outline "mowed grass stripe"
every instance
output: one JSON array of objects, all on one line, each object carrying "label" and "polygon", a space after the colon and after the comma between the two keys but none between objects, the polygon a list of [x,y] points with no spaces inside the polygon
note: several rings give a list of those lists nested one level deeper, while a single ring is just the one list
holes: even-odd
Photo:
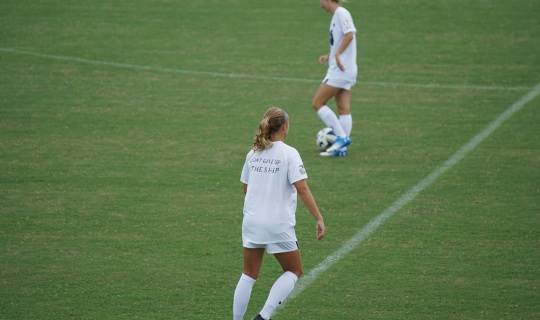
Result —
[{"label": "mowed grass stripe", "polygon": [[[108,66],[120,68],[135,69],[149,71],[190,75],[199,75],[215,77],[268,80],[310,83],[320,83],[322,79],[312,79],[255,75],[236,73],[229,73],[176,69],[137,65],[123,63],[103,61],[74,57],[47,54],[10,48],[0,48],[0,51],[32,56],[49,59],[70,61],[88,64]],[[489,86],[467,85],[445,84],[426,84],[408,83],[386,82],[365,82],[359,81],[357,85],[392,87],[405,87],[435,89],[468,90],[505,91],[522,91],[529,90],[529,87],[515,86]]]},{"label": "mowed grass stripe", "polygon": [[323,273],[342,259],[353,250],[388,219],[414,199],[425,189],[447,171],[462,160],[465,156],[489,136],[506,121],[516,113],[522,109],[525,105],[540,95],[540,82],[526,94],[508,108],[448,159],[417,184],[405,193],[381,213],[378,215],[346,242],[342,247],[326,258],[308,273],[301,278],[286,302],[290,302],[299,295]]}]

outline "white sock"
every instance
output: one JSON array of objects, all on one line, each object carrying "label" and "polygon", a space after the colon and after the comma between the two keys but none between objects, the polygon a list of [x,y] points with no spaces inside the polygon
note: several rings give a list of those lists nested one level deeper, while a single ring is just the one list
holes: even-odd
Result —
[{"label": "white sock", "polygon": [[244,274],[242,274],[238,283],[236,287],[234,295],[233,308],[233,320],[242,320],[247,308],[249,302],[252,289],[254,284],[256,280]]},{"label": "white sock", "polygon": [[350,136],[352,129],[352,115],[350,114],[346,115],[340,115],[339,117],[339,121],[344,131],[347,136]]},{"label": "white sock", "polygon": [[329,107],[325,105],[318,110],[317,113],[320,118],[325,124],[328,127],[332,127],[336,135],[341,137],[345,137],[346,135],[341,125],[339,120],[336,115]]},{"label": "white sock", "polygon": [[[346,115],[340,115],[339,117],[339,121],[346,135],[346,136],[350,137],[350,136],[352,129],[352,115],[350,114]],[[347,147],[343,147],[339,150],[342,151],[346,151],[347,149]]]},{"label": "white sock", "polygon": [[283,274],[280,278],[278,278],[272,287],[267,300],[260,314],[264,319],[269,319],[274,312],[282,303],[285,299],[291,292],[294,288],[296,282],[299,278],[293,273],[288,271]]}]

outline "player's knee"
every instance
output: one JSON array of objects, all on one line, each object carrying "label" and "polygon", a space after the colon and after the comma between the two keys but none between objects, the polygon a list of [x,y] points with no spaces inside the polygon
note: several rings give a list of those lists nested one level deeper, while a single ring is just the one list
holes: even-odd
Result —
[{"label": "player's knee", "polygon": [[324,104],[319,102],[315,100],[313,100],[312,105],[313,109],[316,111],[318,111]]},{"label": "player's knee", "polygon": [[283,268],[283,272],[290,272],[294,274],[299,278],[303,274],[303,270],[302,267],[298,267],[294,268],[294,267],[292,268]]},{"label": "player's knee", "polygon": [[290,270],[290,272],[294,273],[299,279],[303,273],[303,272],[302,268],[300,268],[296,269]]},{"label": "player's knee", "polygon": [[250,277],[251,278],[256,280],[257,279],[259,275],[259,271],[251,269],[247,268],[249,269],[244,268],[242,273]]},{"label": "player's knee", "polygon": [[350,110],[350,106],[346,105],[338,104],[336,106],[339,114],[342,115],[347,115],[351,113]]}]

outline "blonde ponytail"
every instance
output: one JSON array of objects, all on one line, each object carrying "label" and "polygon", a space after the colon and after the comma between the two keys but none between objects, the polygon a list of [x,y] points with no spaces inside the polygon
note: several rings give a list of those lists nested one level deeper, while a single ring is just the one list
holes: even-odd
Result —
[{"label": "blonde ponytail", "polygon": [[285,111],[278,107],[270,107],[265,113],[263,118],[259,124],[257,131],[253,140],[252,147],[253,151],[261,151],[266,149],[270,147],[272,143],[272,135],[280,129],[282,125],[288,121],[288,116]]}]

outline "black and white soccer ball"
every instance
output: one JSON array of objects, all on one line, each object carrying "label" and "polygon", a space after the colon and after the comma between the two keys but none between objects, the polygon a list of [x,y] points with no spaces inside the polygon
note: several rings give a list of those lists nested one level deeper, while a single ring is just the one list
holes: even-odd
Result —
[{"label": "black and white soccer ball", "polygon": [[324,151],[330,147],[334,142],[337,137],[335,133],[332,128],[327,127],[318,131],[316,135],[316,143],[319,148],[323,151]]}]

